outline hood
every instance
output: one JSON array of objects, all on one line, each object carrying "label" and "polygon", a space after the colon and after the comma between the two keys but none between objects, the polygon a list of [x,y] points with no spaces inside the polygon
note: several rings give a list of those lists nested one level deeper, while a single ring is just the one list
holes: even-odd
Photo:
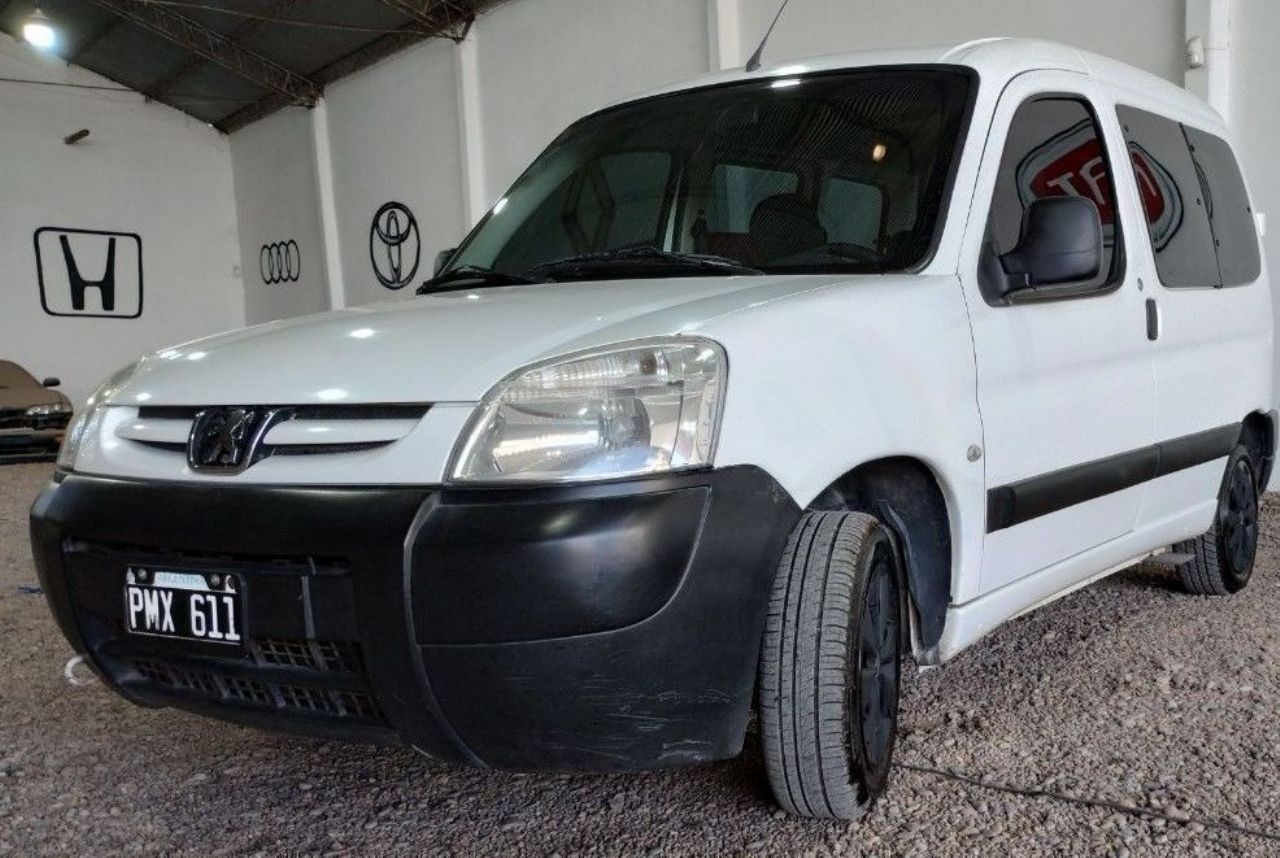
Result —
[{"label": "hood", "polygon": [[56,403],[66,401],[66,397],[56,391],[42,387],[25,386],[23,387],[0,387],[0,411],[20,409],[24,410],[32,406]]},{"label": "hood", "polygon": [[560,354],[636,338],[694,332],[713,317],[845,280],[848,275],[780,275],[776,276],[686,278],[524,285],[459,291],[275,322],[199,340],[145,357],[130,381],[116,391],[111,401],[120,404],[189,405],[439,402],[475,402],[506,375],[529,363]]}]

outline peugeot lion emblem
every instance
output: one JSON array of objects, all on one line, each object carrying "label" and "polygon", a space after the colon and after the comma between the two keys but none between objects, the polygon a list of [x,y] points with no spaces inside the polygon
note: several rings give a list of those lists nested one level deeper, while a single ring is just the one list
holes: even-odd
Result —
[{"label": "peugeot lion emblem", "polygon": [[200,472],[220,474],[238,474],[265,456],[262,442],[267,432],[282,416],[281,412],[249,407],[225,407],[204,410],[197,414],[188,440],[188,462],[192,469]]}]

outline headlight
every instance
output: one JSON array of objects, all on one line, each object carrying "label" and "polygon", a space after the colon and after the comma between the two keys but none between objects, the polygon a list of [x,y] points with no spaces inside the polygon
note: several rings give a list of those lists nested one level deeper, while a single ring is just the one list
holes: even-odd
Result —
[{"label": "headlight", "polygon": [[72,420],[67,429],[56,460],[57,467],[66,470],[73,470],[82,440],[89,431],[94,431],[101,417],[100,413],[104,402],[112,397],[117,389],[126,383],[132,377],[140,362],[135,362],[116,372],[101,385],[89,398],[84,409]]},{"label": "headlight", "polygon": [[26,416],[48,416],[68,413],[72,410],[70,405],[61,402],[30,406],[25,412]]},{"label": "headlight", "polygon": [[726,359],[721,346],[708,340],[684,339],[672,341],[627,344],[557,359],[521,370],[497,385],[480,404],[452,459],[451,479],[465,482],[530,481],[564,482],[604,479],[705,466],[712,463],[725,387]]}]

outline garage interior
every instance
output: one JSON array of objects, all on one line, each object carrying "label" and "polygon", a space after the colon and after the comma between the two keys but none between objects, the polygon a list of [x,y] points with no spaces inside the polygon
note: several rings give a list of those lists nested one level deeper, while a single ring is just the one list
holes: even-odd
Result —
[{"label": "garage interior", "polygon": [[[69,685],[62,668],[70,654],[40,597],[27,538],[27,509],[54,469],[50,463],[0,465],[0,646],[6,653],[0,712],[0,854],[137,853],[574,854],[1276,854],[1280,756],[1273,732],[1279,697],[1280,538],[1274,495],[1266,500],[1258,579],[1248,600],[1210,602],[1174,594],[1171,570],[1148,563],[1012,623],[947,668],[913,676],[907,686],[894,786],[869,823],[851,826],[775,816],[754,740],[740,759],[695,770],[635,776],[503,775],[442,767],[406,751],[304,741],[126,704],[96,684]],[[78,408],[102,379],[140,354],[222,331],[380,301],[410,300],[441,250],[454,247],[538,153],[576,117],[638,92],[745,63],[778,10],[777,0],[46,0],[0,0],[0,258],[6,261],[0,357],[50,377]],[[954,43],[996,35],[1051,39],[1117,58],[1204,96],[1231,123],[1255,197],[1269,268],[1280,272],[1280,245],[1266,236],[1268,212],[1280,212],[1277,91],[1280,6],[1272,0],[898,0],[792,0],[768,44],[770,62],[875,47]],[[38,48],[23,31],[36,20],[53,28],[53,44]]]}]

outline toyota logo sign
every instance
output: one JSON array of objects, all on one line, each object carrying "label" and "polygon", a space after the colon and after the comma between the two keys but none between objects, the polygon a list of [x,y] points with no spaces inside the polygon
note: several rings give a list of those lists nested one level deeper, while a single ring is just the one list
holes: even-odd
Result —
[{"label": "toyota logo sign", "polygon": [[380,284],[387,289],[396,290],[404,288],[415,276],[420,262],[420,242],[416,220],[411,210],[400,202],[390,201],[381,206],[374,215],[370,231],[370,258],[375,276]]}]

